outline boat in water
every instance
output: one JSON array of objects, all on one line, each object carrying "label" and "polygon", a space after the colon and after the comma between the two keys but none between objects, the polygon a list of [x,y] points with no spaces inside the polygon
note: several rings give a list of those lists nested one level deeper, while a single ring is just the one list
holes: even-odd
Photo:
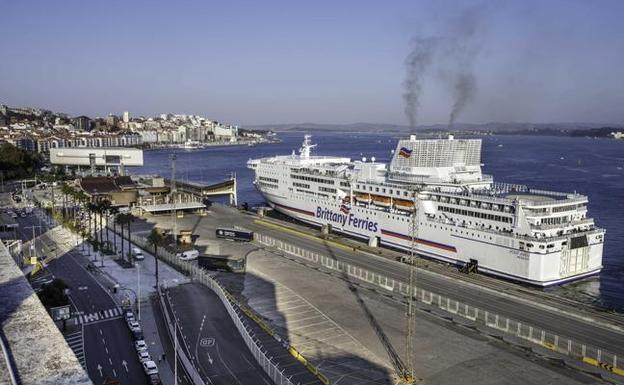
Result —
[{"label": "boat in water", "polygon": [[186,150],[201,149],[205,147],[203,143],[197,141],[187,140],[185,143],[179,147]]},{"label": "boat in water", "polygon": [[271,157],[249,160],[247,166],[255,171],[254,184],[272,208],[286,215],[316,226],[326,226],[331,230],[366,240],[372,246],[385,246],[410,251],[413,247],[418,255],[473,269],[488,274],[543,287],[581,279],[599,273],[601,269],[605,230],[597,227],[587,215],[588,198],[581,194],[536,190],[523,185],[494,182],[493,177],[481,173],[481,139],[418,139],[414,136],[398,142],[389,165],[372,160],[353,161],[346,157],[313,156],[310,136],[306,135],[298,154]]}]

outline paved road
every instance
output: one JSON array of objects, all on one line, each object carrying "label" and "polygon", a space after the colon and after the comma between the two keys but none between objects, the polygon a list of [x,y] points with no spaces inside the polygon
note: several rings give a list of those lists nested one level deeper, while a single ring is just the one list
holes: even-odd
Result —
[{"label": "paved road", "polygon": [[[516,320],[544,328],[557,334],[575,339],[579,341],[606,349],[617,354],[624,354],[624,335],[602,327],[557,313],[556,313],[486,291],[475,288],[430,274],[417,274],[417,285],[426,290],[490,311],[509,317]],[[407,265],[375,256],[360,253],[355,254],[311,240],[275,231],[269,231],[265,228],[254,226],[256,230],[304,248],[336,259],[404,282],[408,281]]]},{"label": "paved road", "polygon": [[106,377],[116,378],[123,382],[140,384],[145,382],[146,378],[137,358],[131,335],[117,305],[110,296],[84,268],[82,258],[72,252],[55,260],[49,264],[48,269],[57,277],[61,278],[71,287],[70,296],[80,316],[76,320],[84,329],[84,345],[87,370],[91,379],[97,382]]},{"label": "paved road", "polygon": [[[471,286],[437,275],[420,273],[417,277],[419,287],[450,298],[527,323],[537,326],[569,338],[606,349],[619,355],[624,355],[624,334],[604,327],[555,312],[521,301],[500,295],[495,292]],[[211,214],[200,221],[196,231],[204,237],[214,237],[214,229],[215,223],[225,226],[238,225],[273,237],[298,246],[387,276],[398,280],[407,281],[408,270],[406,265],[392,260],[365,253],[353,253],[331,245],[254,223],[255,216],[235,214],[231,209],[213,205]]]},{"label": "paved road", "polygon": [[171,310],[175,310],[179,324],[179,343],[183,345],[198,367],[201,375],[208,385],[233,384],[245,385],[272,384],[271,380],[257,363],[247,347],[219,298],[210,290],[199,284],[192,283],[177,286],[168,290],[171,301]]}]

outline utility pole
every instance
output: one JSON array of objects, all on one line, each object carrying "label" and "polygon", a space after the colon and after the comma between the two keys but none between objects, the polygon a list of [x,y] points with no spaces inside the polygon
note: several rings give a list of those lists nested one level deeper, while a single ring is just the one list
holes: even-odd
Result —
[{"label": "utility pole", "polygon": [[171,173],[172,171],[170,186],[170,197],[172,205],[172,230],[174,243],[174,247],[177,253],[177,218],[175,197],[176,189],[175,172],[176,174],[176,157],[175,153],[170,155],[171,163]]},{"label": "utility pole", "polygon": [[137,307],[138,321],[141,321],[141,317],[140,298],[141,289],[140,282],[140,265],[136,263],[135,264],[137,272]]},{"label": "utility pole", "polygon": [[30,252],[30,257],[36,257],[36,234],[35,230],[36,228],[40,228],[41,230],[42,226],[41,225],[37,226],[38,225],[31,225],[33,226],[25,227],[23,228],[25,229],[32,228],[32,238],[30,247],[31,253]]}]

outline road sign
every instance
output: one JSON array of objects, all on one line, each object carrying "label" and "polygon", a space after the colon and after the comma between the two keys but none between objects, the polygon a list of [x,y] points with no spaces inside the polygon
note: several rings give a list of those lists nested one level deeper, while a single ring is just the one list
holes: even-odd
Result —
[{"label": "road sign", "polygon": [[62,320],[66,320],[70,318],[71,318],[71,314],[70,305],[63,305],[65,306],[54,307],[50,308],[50,310],[51,316],[54,321]]}]

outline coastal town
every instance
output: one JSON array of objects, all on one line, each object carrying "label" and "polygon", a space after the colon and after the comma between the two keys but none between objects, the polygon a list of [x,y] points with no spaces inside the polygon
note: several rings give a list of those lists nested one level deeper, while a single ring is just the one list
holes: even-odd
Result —
[{"label": "coastal town", "polygon": [[224,123],[197,115],[177,114],[161,114],[155,117],[133,117],[127,111],[118,116],[113,114],[103,117],[71,116],[65,113],[59,113],[40,108],[28,107],[10,107],[0,103],[0,141],[9,143],[20,149],[40,153],[48,153],[51,148],[98,147],[134,147],[146,149],[168,147],[177,147],[192,149],[211,145],[254,144],[274,141],[273,133],[269,131],[247,130],[235,125]]}]

